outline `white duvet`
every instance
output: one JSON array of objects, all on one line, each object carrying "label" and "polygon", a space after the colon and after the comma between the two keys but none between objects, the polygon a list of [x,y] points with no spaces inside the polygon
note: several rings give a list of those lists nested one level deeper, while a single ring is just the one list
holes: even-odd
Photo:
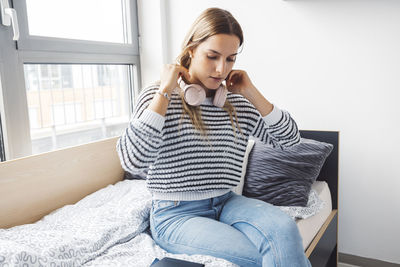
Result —
[{"label": "white duvet", "polygon": [[86,197],[74,205],[67,205],[46,216],[41,220],[35,223],[18,226],[8,229],[0,229],[0,266],[139,266],[149,266],[155,258],[172,257],[202,263],[209,267],[236,266],[230,262],[210,256],[196,255],[182,255],[170,254],[155,244],[147,231],[149,224],[149,214],[151,206],[151,196],[146,188],[144,180],[125,180],[114,185],[110,185]]}]

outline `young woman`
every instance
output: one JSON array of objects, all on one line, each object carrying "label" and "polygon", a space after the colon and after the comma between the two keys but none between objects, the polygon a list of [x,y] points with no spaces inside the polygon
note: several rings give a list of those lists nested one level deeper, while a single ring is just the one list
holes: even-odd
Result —
[{"label": "young woman", "polygon": [[[242,266],[311,266],[303,251],[301,236],[294,221],[279,209],[265,202],[235,194],[230,190],[239,184],[243,159],[248,139],[251,135],[274,147],[283,148],[297,144],[300,139],[296,124],[287,112],[281,110],[266,100],[243,70],[233,70],[234,63],[243,39],[241,27],[229,11],[216,8],[211,8],[204,11],[194,23],[184,41],[178,63],[163,66],[160,84],[148,87],[141,93],[129,126],[119,140],[117,148],[123,168],[132,173],[147,169],[147,185],[153,197],[150,223],[152,235],[157,244],[171,253],[190,254],[204,254],[222,258]],[[203,88],[199,92],[192,88],[185,91],[185,86],[198,84]],[[205,97],[193,95],[202,91]]]}]

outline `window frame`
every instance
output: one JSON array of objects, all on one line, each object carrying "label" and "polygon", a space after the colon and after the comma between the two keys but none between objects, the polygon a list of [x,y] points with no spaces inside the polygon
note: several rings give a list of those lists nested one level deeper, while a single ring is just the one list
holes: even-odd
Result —
[{"label": "window frame", "polygon": [[129,85],[130,113],[132,113],[134,102],[141,87],[141,82],[139,46],[139,38],[137,4],[137,0],[128,0],[131,25],[127,27],[131,34],[132,44],[124,44],[59,38],[38,36],[29,36],[26,2],[28,0],[20,0],[10,3],[16,10],[18,15],[20,34],[20,38],[17,42],[12,40],[12,27],[4,27],[0,23],[0,37],[4,36],[8,38],[0,38],[0,77],[3,81],[1,89],[2,106],[0,110],[2,117],[3,135],[6,158],[7,160],[30,155],[32,153],[28,110],[26,94],[24,71],[24,64],[109,64],[128,65]]},{"label": "window frame", "polygon": [[131,18],[132,26],[128,28],[132,37],[132,44],[112,43],[106,42],[82,40],[61,38],[29,35],[28,17],[26,4],[26,0],[21,1],[14,1],[14,8],[17,10],[19,23],[20,37],[18,41],[18,50],[25,51],[44,51],[48,52],[52,51],[59,52],[93,53],[100,54],[111,54],[134,55],[139,56],[139,49],[138,42],[135,42],[135,37],[137,38],[138,34],[137,19],[137,9],[136,0],[125,0],[130,3],[128,8]]},{"label": "window frame", "polygon": [[4,142],[3,133],[2,125],[1,112],[0,114],[0,162],[5,161],[6,159],[6,155],[4,146]]}]

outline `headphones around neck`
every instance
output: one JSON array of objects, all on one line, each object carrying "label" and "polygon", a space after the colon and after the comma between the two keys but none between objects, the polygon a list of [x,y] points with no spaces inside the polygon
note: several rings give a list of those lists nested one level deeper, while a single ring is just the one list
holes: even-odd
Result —
[{"label": "headphones around neck", "polygon": [[[206,93],[203,87],[197,84],[186,84],[181,77],[178,79],[178,83],[181,88],[184,92],[184,99],[186,103],[192,106],[198,106],[203,103],[206,98]],[[227,93],[228,91],[222,83],[218,89],[217,88],[213,99],[213,104],[218,107],[222,108],[223,107],[227,97]]]}]

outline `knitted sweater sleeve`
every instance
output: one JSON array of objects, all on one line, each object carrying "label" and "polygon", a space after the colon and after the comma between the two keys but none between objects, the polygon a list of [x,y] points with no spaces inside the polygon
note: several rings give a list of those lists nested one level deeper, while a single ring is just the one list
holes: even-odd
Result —
[{"label": "knitted sweater sleeve", "polygon": [[165,117],[147,108],[151,101],[157,89],[156,87],[151,87],[144,90],[140,95],[134,110],[132,118],[128,126],[117,142],[117,150],[123,169],[129,172],[133,173],[146,170],[156,159],[159,147],[162,141],[161,132],[165,121]]},{"label": "knitted sweater sleeve", "polygon": [[299,143],[300,141],[300,134],[296,123],[288,112],[280,109],[274,105],[272,112],[267,115],[263,117],[260,114],[252,130],[250,135],[251,135],[259,139],[264,143],[269,144],[273,147],[277,147],[281,149],[287,148]]}]

